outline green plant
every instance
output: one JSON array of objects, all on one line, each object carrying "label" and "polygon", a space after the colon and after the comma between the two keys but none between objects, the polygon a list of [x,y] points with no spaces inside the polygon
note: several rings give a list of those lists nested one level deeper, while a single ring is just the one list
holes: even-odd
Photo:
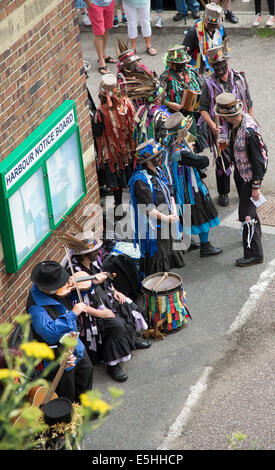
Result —
[{"label": "green plant", "polygon": [[[232,436],[228,435],[227,437],[230,445],[229,444],[229,449],[234,450],[241,450],[243,442],[247,439],[247,436],[241,432],[236,432],[231,435]],[[257,448],[257,444],[256,440],[252,442],[252,450],[256,450]]]},{"label": "green plant", "polygon": [[[56,368],[63,357],[74,344],[71,339],[64,344],[64,351],[62,357],[55,360],[53,350],[44,343],[28,341],[30,324],[30,315],[20,315],[14,320],[22,326],[23,336],[22,342],[15,355],[8,347],[8,339],[13,326],[7,322],[0,325],[0,334],[2,341],[2,351],[6,365],[0,371],[0,450],[30,450],[52,448],[50,449],[63,448],[67,450],[78,449],[81,441],[86,433],[95,429],[106,419],[112,408],[119,405],[123,391],[115,388],[110,388],[111,404],[105,402],[98,391],[89,391],[81,396],[81,404],[73,404],[73,416],[71,422],[67,424],[61,423],[50,427],[44,422],[42,410],[37,406],[32,406],[28,399],[30,390],[39,385],[49,386],[46,377],[50,371]],[[46,360],[50,363],[36,379],[31,379],[35,369],[42,360]]]},{"label": "green plant", "polygon": [[229,441],[230,447],[232,449],[236,450],[240,449],[243,441],[246,440],[247,436],[241,432],[236,432],[231,435],[232,436],[228,435],[227,437]]},{"label": "green plant", "polygon": [[275,37],[275,31],[274,29],[266,28],[260,28],[255,31],[257,36],[264,38]]}]

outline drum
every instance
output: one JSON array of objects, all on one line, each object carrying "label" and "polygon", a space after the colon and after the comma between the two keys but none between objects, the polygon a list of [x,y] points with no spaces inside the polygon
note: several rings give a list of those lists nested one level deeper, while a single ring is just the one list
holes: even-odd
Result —
[{"label": "drum", "polygon": [[181,103],[183,107],[183,111],[184,110],[192,112],[197,110],[199,104],[200,98],[200,92],[190,90],[186,89],[187,90],[183,90],[182,100]]},{"label": "drum", "polygon": [[186,302],[186,294],[183,288],[181,276],[171,272],[167,273],[160,273],[162,272],[150,275],[142,281],[142,286],[144,302],[144,308],[147,313],[150,326],[152,329],[157,323],[165,317],[164,328],[167,331],[174,331],[181,327],[182,325],[187,323],[187,318],[191,318]]}]

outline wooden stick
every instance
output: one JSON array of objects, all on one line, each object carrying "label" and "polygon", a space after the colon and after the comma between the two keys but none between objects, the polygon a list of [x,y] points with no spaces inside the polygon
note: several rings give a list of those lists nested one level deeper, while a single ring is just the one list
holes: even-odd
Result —
[{"label": "wooden stick", "polygon": [[[222,164],[224,172],[226,173],[226,171],[223,159],[221,152],[221,150],[219,146],[218,138],[217,137],[216,141],[218,153],[218,157],[222,158],[221,159]],[[220,116],[216,115],[216,126],[218,130],[219,128],[219,117]]]},{"label": "wooden stick", "polygon": [[166,272],[165,272],[162,278],[159,280],[158,281],[154,287],[153,290],[156,290],[163,281],[168,277],[168,273]]}]

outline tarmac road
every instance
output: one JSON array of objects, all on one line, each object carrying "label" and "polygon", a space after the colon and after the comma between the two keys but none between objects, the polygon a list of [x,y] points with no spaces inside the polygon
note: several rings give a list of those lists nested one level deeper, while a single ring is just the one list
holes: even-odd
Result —
[{"label": "tarmac road", "polygon": [[[149,350],[133,352],[131,361],[123,366],[128,374],[129,380],[119,387],[125,391],[122,405],[111,413],[104,425],[85,438],[85,449],[91,450],[208,449],[229,449],[229,436],[238,431],[248,435],[242,443],[245,448],[274,449],[274,437],[272,429],[272,393],[274,365],[274,341],[272,335],[274,320],[274,280],[275,272],[274,227],[263,226],[264,263],[247,269],[236,268],[234,260],[242,255],[239,226],[236,222],[237,197],[233,182],[229,208],[218,208],[222,224],[211,232],[211,240],[214,245],[223,247],[223,253],[217,257],[200,260],[197,250],[186,254],[186,266],[178,272],[182,277],[192,318],[187,327],[180,332],[166,337],[164,341],[154,342]],[[245,71],[254,101],[255,115],[262,126],[264,136],[270,155],[274,155],[274,83],[275,61],[271,59],[275,54],[275,40],[249,36],[234,36],[229,40],[232,51],[231,65],[237,69]],[[164,68],[161,58],[171,44],[182,43],[182,35],[170,33],[156,35],[158,41],[151,41],[159,49],[159,55],[152,57],[145,55],[142,37],[138,41],[138,53],[143,56],[143,61],[159,74]],[[87,82],[92,95],[97,104],[97,93],[100,80],[91,34],[85,32],[81,36],[84,58],[92,65]],[[95,367],[94,387],[103,393],[104,398],[109,399],[108,387],[114,385],[102,366]],[[272,157],[262,190],[265,196],[274,195],[274,163]],[[214,200],[217,196],[212,165],[208,171],[207,182]],[[108,54],[114,55],[113,39],[115,34],[110,36]],[[230,329],[240,314],[240,321],[230,334]],[[115,73],[115,66],[110,67]]]}]

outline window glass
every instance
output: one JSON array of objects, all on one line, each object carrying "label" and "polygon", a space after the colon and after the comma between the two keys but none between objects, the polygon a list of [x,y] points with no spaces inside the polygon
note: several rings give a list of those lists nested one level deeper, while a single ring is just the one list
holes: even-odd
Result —
[{"label": "window glass", "polygon": [[76,131],[57,150],[47,161],[47,170],[51,196],[54,222],[56,224],[77,201],[83,193],[83,186],[81,172],[77,136]]},{"label": "window glass", "polygon": [[48,210],[42,167],[37,171],[11,196],[9,200],[16,250],[18,261],[19,264],[28,254],[43,238],[50,230]]}]

